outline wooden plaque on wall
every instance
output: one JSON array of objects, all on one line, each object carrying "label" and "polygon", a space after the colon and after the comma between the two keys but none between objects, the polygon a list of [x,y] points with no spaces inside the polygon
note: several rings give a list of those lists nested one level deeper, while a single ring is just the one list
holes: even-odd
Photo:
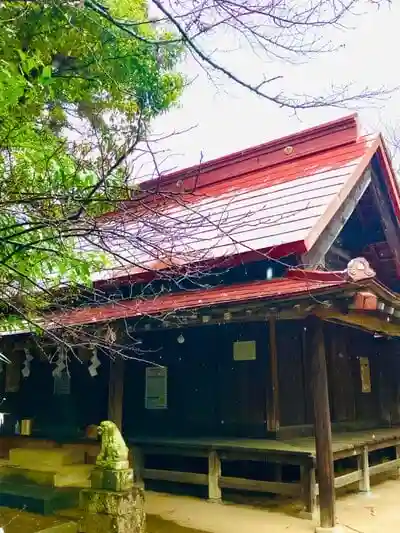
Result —
[{"label": "wooden plaque on wall", "polygon": [[233,359],[236,361],[245,361],[256,360],[256,341],[237,341],[233,343]]}]

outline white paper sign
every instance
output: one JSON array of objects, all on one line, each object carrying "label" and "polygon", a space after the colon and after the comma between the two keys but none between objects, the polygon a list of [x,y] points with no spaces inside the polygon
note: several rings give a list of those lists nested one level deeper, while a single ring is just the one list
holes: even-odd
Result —
[{"label": "white paper sign", "polygon": [[145,409],[167,409],[167,367],[147,367],[146,370],[145,404]]}]

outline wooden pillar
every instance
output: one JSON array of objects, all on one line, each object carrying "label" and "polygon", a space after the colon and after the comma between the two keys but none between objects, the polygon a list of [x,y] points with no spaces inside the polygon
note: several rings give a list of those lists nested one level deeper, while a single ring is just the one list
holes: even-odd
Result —
[{"label": "wooden pillar", "polygon": [[138,446],[134,446],[131,450],[132,456],[132,465],[134,473],[134,480],[136,485],[144,488],[144,476],[143,478],[145,464],[144,463],[144,455],[142,451]]},{"label": "wooden pillar", "polygon": [[363,450],[361,455],[357,457],[358,469],[361,470],[361,478],[359,482],[359,488],[360,492],[370,492],[370,478],[369,465],[368,446],[364,446]]},{"label": "wooden pillar", "polygon": [[323,322],[316,317],[312,316],[307,321],[307,327],[309,342],[311,362],[311,378],[313,395],[315,440],[316,444],[316,461],[319,490],[320,516],[320,522],[321,530],[335,528],[335,503],[334,470],[332,447],[332,438],[330,414],[327,371],[323,326]]},{"label": "wooden pillar", "polygon": [[221,476],[221,463],[220,458],[217,451],[213,450],[209,452],[208,461],[208,497],[210,502],[214,502],[218,503],[221,502],[221,489],[219,484]]},{"label": "wooden pillar", "polygon": [[119,356],[114,360],[110,360],[109,394],[108,397],[108,419],[116,424],[121,432],[122,428],[123,402],[124,372],[124,359]]},{"label": "wooden pillar", "polygon": [[[400,459],[400,445],[397,445],[395,448],[396,459]],[[400,477],[400,467],[397,467],[394,474],[394,479],[399,479]]]},{"label": "wooden pillar", "polygon": [[312,520],[314,518],[314,514],[316,510],[317,499],[316,490],[316,480],[315,465],[311,464],[301,465],[301,489],[303,505],[303,509],[300,514],[301,517]]},{"label": "wooden pillar", "polygon": [[279,431],[280,422],[279,409],[279,393],[278,370],[277,352],[276,329],[276,319],[272,316],[269,320],[269,377],[267,395],[267,430],[271,432],[275,432]]}]

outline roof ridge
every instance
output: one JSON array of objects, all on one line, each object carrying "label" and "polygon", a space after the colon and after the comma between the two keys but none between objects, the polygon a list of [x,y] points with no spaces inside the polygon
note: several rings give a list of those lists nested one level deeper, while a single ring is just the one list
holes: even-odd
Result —
[{"label": "roof ridge", "polygon": [[259,169],[274,166],[306,156],[354,142],[358,139],[359,133],[357,113],[328,122],[255,146],[180,170],[163,175],[155,179],[146,181],[140,184],[141,191],[159,190],[166,192],[181,192],[185,190],[190,190],[234,177]]}]

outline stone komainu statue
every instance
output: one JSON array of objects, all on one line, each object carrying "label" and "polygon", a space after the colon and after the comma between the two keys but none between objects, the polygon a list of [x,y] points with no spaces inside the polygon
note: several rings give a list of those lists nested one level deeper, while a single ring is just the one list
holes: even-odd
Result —
[{"label": "stone komainu statue", "polygon": [[96,465],[104,469],[121,470],[129,468],[128,449],[120,432],[116,424],[110,421],[102,421],[98,429],[99,434],[101,437],[101,447],[100,452],[96,460]]}]

